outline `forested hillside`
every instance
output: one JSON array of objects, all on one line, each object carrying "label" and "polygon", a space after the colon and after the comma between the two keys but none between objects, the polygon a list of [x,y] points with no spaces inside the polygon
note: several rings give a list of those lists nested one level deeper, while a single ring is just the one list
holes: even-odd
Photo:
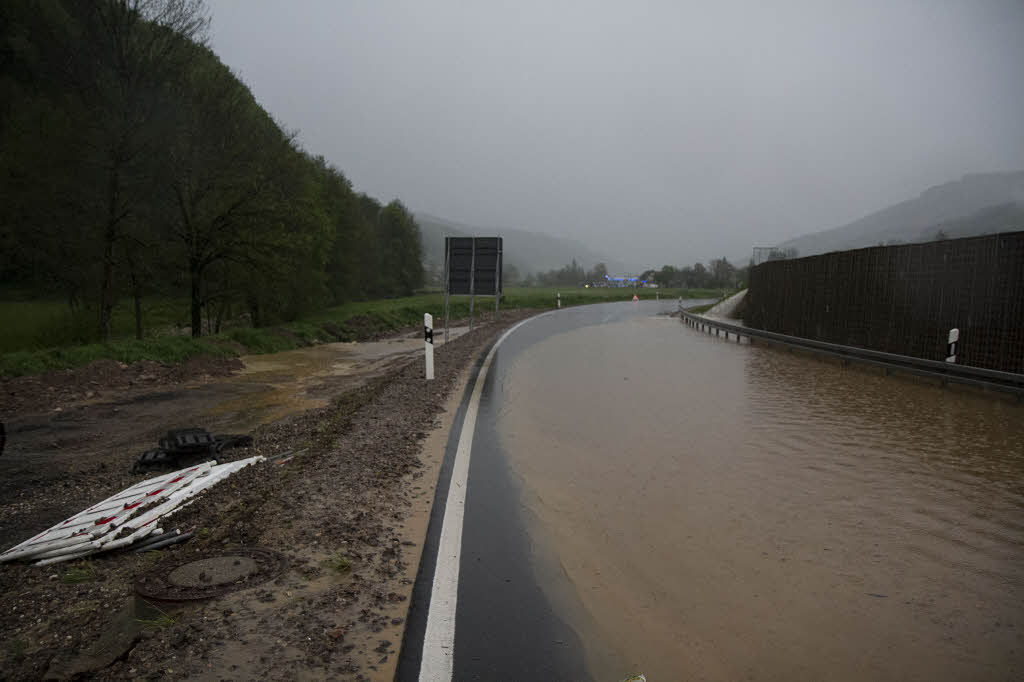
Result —
[{"label": "forested hillside", "polygon": [[777,245],[780,250],[795,249],[802,256],[879,245],[933,240],[942,236],[969,236],[1024,229],[1020,221],[1020,206],[1024,204],[1024,171],[965,175],[960,180],[929,188],[917,197],[888,207],[840,227],[795,238]]},{"label": "forested hillside", "polygon": [[504,241],[504,259],[506,275],[515,275],[509,281],[512,285],[531,274],[559,268],[574,259],[586,263],[606,262],[611,272],[623,272],[625,268],[620,261],[610,259],[584,244],[571,240],[525,230],[467,225],[417,211],[416,218],[423,236],[423,259],[426,267],[437,275],[437,282],[441,281],[444,259],[444,236],[502,236]]},{"label": "forested hillside", "polygon": [[218,330],[223,320],[248,318],[254,326],[295,318],[308,310],[355,299],[409,294],[423,283],[419,229],[411,212],[396,200],[386,205],[354,190],[342,172],[304,149],[262,108],[244,83],[206,46],[207,15],[202,0],[5,0],[0,6],[0,277],[4,290],[65,300],[88,340],[109,338],[112,312],[117,305],[134,306],[137,336],[143,336],[142,302],[153,297],[183,297],[189,299],[192,336]]}]

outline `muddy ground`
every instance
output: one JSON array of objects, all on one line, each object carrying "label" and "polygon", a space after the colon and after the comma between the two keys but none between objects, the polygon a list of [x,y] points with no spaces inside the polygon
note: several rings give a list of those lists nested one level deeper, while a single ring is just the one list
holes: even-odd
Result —
[{"label": "muddy ground", "polygon": [[[296,397],[275,419],[256,428],[254,447],[231,452],[234,458],[299,451],[293,458],[250,466],[211,489],[163,526],[197,530],[193,540],[160,552],[101,554],[83,562],[42,567],[0,564],[0,679],[157,679],[169,676],[211,679],[392,679],[442,447],[438,427],[449,424],[464,371],[500,330],[531,313],[503,313],[436,351],[436,381],[425,387],[421,364],[407,355],[382,353],[351,381],[320,372],[297,388],[286,382],[287,364],[271,369]],[[136,453],[169,426],[196,423],[216,432],[255,416],[245,412],[217,413],[225,392],[245,392],[245,373],[223,377],[239,367],[219,366],[191,375],[166,370],[172,381],[124,379],[137,370],[106,368],[116,378],[106,383],[95,377],[46,391],[54,400],[31,398],[4,401],[10,448],[0,460],[0,544],[4,549],[143,478],[128,472]],[[211,600],[181,604],[153,603],[134,596],[134,581],[146,572],[215,553],[250,547],[266,548],[286,555],[287,569],[269,582]]]}]

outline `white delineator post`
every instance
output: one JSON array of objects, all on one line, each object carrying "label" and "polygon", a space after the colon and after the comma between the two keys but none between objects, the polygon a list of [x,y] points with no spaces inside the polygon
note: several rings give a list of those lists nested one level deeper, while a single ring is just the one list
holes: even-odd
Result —
[{"label": "white delineator post", "polygon": [[434,379],[433,337],[433,322],[431,314],[427,313],[424,316],[425,353],[426,380],[430,380]]},{"label": "white delineator post", "polygon": [[949,331],[948,340],[947,355],[946,362],[952,363],[956,363],[956,359],[957,345],[959,337],[959,328],[954,328]]},{"label": "white delineator post", "polygon": [[559,292],[557,293],[556,294],[556,303],[557,309],[560,309],[561,307],[560,292]]}]

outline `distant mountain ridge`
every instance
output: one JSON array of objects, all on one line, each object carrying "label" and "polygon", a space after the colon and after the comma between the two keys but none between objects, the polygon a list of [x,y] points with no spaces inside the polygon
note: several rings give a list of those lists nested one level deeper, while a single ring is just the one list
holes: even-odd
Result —
[{"label": "distant mountain ridge", "polygon": [[503,236],[505,263],[518,269],[521,275],[561,268],[575,259],[579,265],[589,270],[598,262],[605,262],[610,272],[622,270],[621,263],[610,261],[603,255],[576,241],[524,230],[467,225],[421,212],[416,212],[415,217],[421,231],[424,267],[438,273],[444,266],[444,236]]},{"label": "distant mountain ridge", "polygon": [[1001,173],[969,174],[958,180],[927,189],[916,198],[893,205],[837,228],[801,236],[779,244],[780,249],[795,248],[803,256],[864,247],[891,242],[917,242],[934,240],[940,230],[950,238],[1019,230],[1024,230],[1024,171]]}]

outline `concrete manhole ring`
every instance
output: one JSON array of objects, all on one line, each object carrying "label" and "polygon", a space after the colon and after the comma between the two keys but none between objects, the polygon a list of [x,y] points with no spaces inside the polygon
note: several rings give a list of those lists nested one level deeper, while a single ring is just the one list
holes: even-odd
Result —
[{"label": "concrete manhole ring", "polygon": [[138,577],[135,583],[136,593],[145,598],[163,601],[185,601],[207,599],[255,586],[274,578],[281,574],[287,567],[287,558],[278,552],[257,548],[248,548],[192,557],[158,567]]}]

